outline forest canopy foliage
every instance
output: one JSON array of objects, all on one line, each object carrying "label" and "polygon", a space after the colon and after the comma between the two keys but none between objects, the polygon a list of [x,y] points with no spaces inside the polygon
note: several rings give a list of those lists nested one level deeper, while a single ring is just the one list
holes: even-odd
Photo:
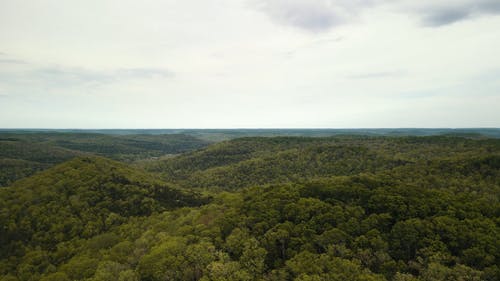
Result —
[{"label": "forest canopy foliage", "polygon": [[77,156],[88,155],[98,155],[129,162],[139,159],[147,159],[172,154],[176,154],[204,147],[209,143],[187,135],[176,134],[162,135],[108,135],[93,133],[69,133],[47,132],[0,132],[0,186],[7,186],[16,180],[30,175]]},{"label": "forest canopy foliage", "polygon": [[60,280],[105,280],[138,281],[183,280],[411,280],[500,280],[500,140],[480,137],[467,138],[454,136],[408,137],[337,136],[316,138],[299,137],[243,138],[218,143],[172,157],[122,163],[96,156],[80,156],[0,189],[0,281]]}]

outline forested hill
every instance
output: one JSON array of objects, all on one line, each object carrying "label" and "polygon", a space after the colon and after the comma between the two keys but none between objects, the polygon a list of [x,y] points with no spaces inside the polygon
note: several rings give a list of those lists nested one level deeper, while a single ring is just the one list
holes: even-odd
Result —
[{"label": "forested hill", "polygon": [[122,163],[100,157],[78,157],[0,189],[0,281],[108,281],[157,281],[172,280],[215,281],[345,281],[461,281],[500,281],[500,140],[480,137],[435,136],[431,137],[388,137],[338,136],[322,138],[286,137],[264,138],[244,138],[213,144],[207,147],[172,157]]},{"label": "forested hill", "polygon": [[76,156],[87,155],[98,155],[107,157],[117,160],[129,162],[135,160],[180,153],[201,148],[210,143],[191,136],[175,134],[165,135],[108,135],[92,133],[68,133],[46,132],[31,132],[15,131],[13,132],[0,132],[0,186],[6,186],[18,179],[28,176],[52,166],[70,159]]},{"label": "forested hill", "polygon": [[356,175],[360,173],[374,173],[391,170],[396,167],[409,166],[410,171],[428,165],[435,166],[444,161],[460,163],[488,157],[498,157],[500,153],[500,141],[493,139],[475,139],[452,136],[412,137],[379,137],[357,136],[340,136],[323,138],[285,137],[266,138],[258,137],[236,139],[215,144],[204,149],[183,154],[177,157],[161,160],[144,162],[141,166],[162,176],[165,180],[191,187],[233,189],[260,184],[301,181],[321,177]]},{"label": "forested hill", "polygon": [[399,128],[377,128],[371,129],[367,128],[349,129],[317,128],[291,128],[287,129],[281,128],[271,128],[267,129],[0,129],[0,133],[47,133],[90,134],[113,135],[153,135],[180,134],[192,136],[199,139],[218,142],[220,141],[246,137],[275,137],[279,136],[300,137],[323,137],[349,135],[366,136],[426,136],[447,135],[468,137],[473,136],[482,136],[492,138],[500,138],[500,128]]},{"label": "forested hill", "polygon": [[128,167],[121,163],[98,157],[78,157],[28,178],[20,180],[11,186],[0,189],[0,201],[2,205],[0,216],[0,258],[14,257],[34,249],[54,250],[59,244],[81,238],[90,238],[126,221],[130,217],[147,216],[153,213],[184,206],[196,206],[208,201],[195,192],[183,190],[155,179],[149,175]]}]

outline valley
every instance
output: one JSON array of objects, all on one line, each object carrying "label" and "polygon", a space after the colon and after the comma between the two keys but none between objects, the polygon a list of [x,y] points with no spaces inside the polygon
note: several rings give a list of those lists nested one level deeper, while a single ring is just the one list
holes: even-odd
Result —
[{"label": "valley", "polygon": [[119,280],[123,281],[204,280],[498,280],[500,276],[500,140],[483,135],[387,136],[362,135],[304,136],[250,136],[210,142],[191,135],[110,135],[93,133],[13,132],[2,134],[0,140],[1,176],[4,187],[0,187],[0,281],[61,280]]}]

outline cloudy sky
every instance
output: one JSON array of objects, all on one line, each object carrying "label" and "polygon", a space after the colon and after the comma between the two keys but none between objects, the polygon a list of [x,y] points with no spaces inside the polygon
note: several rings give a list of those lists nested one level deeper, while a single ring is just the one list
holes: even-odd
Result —
[{"label": "cloudy sky", "polygon": [[500,0],[240,0],[115,0],[0,0],[0,128],[174,128],[313,127],[317,128],[436,127],[500,127]]}]

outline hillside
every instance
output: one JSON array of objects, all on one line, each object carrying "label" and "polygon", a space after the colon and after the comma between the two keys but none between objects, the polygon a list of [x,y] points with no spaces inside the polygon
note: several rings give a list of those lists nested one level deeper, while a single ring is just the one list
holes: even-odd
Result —
[{"label": "hillside", "polygon": [[202,150],[191,152],[168,159],[144,162],[141,166],[149,171],[160,174],[167,181],[175,182],[188,187],[234,189],[255,185],[272,183],[295,182],[322,177],[355,175],[361,173],[375,173],[403,166],[418,167],[430,161],[443,160],[460,160],[483,156],[500,155],[500,146],[498,141],[493,139],[472,139],[450,136],[420,137],[387,137],[341,136],[342,137],[314,138],[277,137],[273,138],[243,138],[214,144]]},{"label": "hillside", "polygon": [[190,136],[174,134],[168,135],[129,135],[125,136],[83,133],[24,132],[0,132],[0,186],[6,186],[17,180],[77,156],[88,155],[99,155],[122,161],[130,162],[139,159],[147,159],[172,154],[176,154],[204,147],[209,143]]},{"label": "hillside", "polygon": [[78,157],[28,178],[18,181],[10,187],[0,189],[0,200],[2,204],[0,216],[0,249],[0,258],[15,257],[33,249],[54,250],[61,243],[78,239],[90,238],[126,221],[131,217],[147,216],[153,213],[184,206],[197,206],[207,201],[198,194],[180,189],[162,182],[142,172],[130,168],[123,164],[103,158],[95,157]]},{"label": "hillside", "polygon": [[[115,280],[124,281],[200,280],[225,281],[236,280],[293,281],[317,280],[394,281],[451,281],[500,280],[500,141],[495,139],[448,136],[420,137],[382,137],[341,136],[330,138],[243,138],[214,144],[202,149],[163,159],[134,162],[157,174],[150,174],[126,164],[99,157],[78,157],[0,190],[0,254],[0,281],[67,281],[74,280],[97,281]],[[194,191],[202,190],[211,200]]]}]

